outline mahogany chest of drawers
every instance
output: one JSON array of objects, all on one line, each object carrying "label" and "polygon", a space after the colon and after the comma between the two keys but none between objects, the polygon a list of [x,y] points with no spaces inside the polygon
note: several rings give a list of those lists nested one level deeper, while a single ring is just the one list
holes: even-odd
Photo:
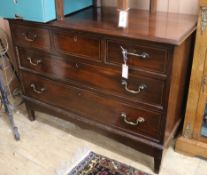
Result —
[{"label": "mahogany chest of drawers", "polygon": [[[23,96],[31,120],[35,120],[34,111],[42,111],[65,119],[77,123],[83,127],[98,131],[125,144],[154,157],[155,163],[155,172],[159,171],[163,151],[173,137],[179,125],[184,109],[185,94],[184,91],[187,85],[189,64],[191,60],[192,35],[195,29],[196,23],[196,17],[188,15],[179,15],[173,14],[157,13],[156,16],[151,16],[147,11],[130,10],[129,15],[130,16],[128,28],[122,29],[117,27],[117,17],[115,9],[111,8],[105,8],[101,9],[101,13],[91,8],[70,16],[61,22],[56,21],[45,24],[30,22],[10,20],[10,25],[17,58],[19,72],[22,82]],[[123,50],[124,48],[128,55],[129,79],[122,78]]]}]

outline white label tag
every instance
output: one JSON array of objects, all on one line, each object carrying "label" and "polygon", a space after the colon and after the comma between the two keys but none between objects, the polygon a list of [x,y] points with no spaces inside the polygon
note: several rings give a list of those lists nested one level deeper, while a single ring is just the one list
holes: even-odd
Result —
[{"label": "white label tag", "polygon": [[122,77],[126,79],[128,79],[128,65],[124,64],[122,64]]},{"label": "white label tag", "polygon": [[125,27],[123,28],[127,27],[128,19],[128,12],[123,10],[122,9],[119,13],[119,22],[118,26],[121,27]]}]

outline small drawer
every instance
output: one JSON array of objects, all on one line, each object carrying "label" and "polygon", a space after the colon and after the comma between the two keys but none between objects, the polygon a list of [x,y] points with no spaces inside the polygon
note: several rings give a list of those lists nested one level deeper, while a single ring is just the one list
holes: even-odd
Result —
[{"label": "small drawer", "polygon": [[84,59],[91,60],[100,61],[101,57],[101,40],[98,38],[94,36],[83,34],[78,33],[76,32],[58,33],[54,32],[53,34],[55,49],[59,52],[60,52],[71,55],[80,57]]},{"label": "small drawer", "polygon": [[146,104],[155,107],[162,108],[163,103],[163,99],[165,88],[165,81],[157,79],[146,77],[138,74],[136,75],[129,75],[129,80],[122,80],[121,75],[121,71],[116,71],[111,68],[105,68],[98,66],[72,61],[69,59],[63,59],[59,57],[50,55],[48,54],[44,54],[35,50],[31,50],[27,49],[19,48],[20,62],[21,67],[33,70],[41,74],[46,74],[51,77],[55,77],[64,80],[72,81],[77,84],[94,89],[98,91],[126,99],[133,102]]},{"label": "small drawer", "polygon": [[128,54],[127,53],[128,58],[127,63],[131,69],[140,69],[153,72],[165,74],[167,70],[168,65],[167,54],[167,50],[163,48],[156,48],[152,46],[144,46],[140,45],[137,43],[132,43],[117,41],[108,40],[107,43],[107,50],[106,63],[119,65],[119,66],[124,63],[123,54],[122,55],[123,48]]},{"label": "small drawer", "polygon": [[18,45],[29,47],[39,48],[42,49],[47,49],[47,51],[50,47],[50,42],[49,31],[46,29],[34,27],[28,27],[19,25],[15,25],[15,29],[13,28],[12,28],[14,36],[14,42]]},{"label": "small drawer", "polygon": [[84,90],[70,86],[66,86],[66,85],[31,74],[23,72],[23,82],[25,89],[25,95],[33,98],[48,104],[53,105],[72,112],[87,118],[109,126],[111,126],[129,133],[145,137],[148,137],[159,140],[160,136],[161,120],[161,113],[149,111],[142,108],[134,107],[112,99],[106,96],[102,97],[97,94]]}]

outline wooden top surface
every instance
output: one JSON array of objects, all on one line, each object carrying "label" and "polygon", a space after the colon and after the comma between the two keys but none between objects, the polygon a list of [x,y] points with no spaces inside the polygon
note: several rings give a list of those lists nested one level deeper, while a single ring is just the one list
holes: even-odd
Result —
[{"label": "wooden top surface", "polygon": [[89,8],[85,10],[79,12],[65,17],[63,21],[55,21],[48,23],[48,25],[84,31],[110,35],[144,40],[170,44],[177,45],[181,44],[196,28],[197,16],[193,15],[188,15],[171,13],[159,12],[150,14],[148,10],[141,10],[129,9],[129,20],[127,28],[118,28],[118,9],[109,7],[105,7],[97,10],[94,8]]},{"label": "wooden top surface", "polygon": [[200,0],[200,6],[207,6],[207,0]]}]

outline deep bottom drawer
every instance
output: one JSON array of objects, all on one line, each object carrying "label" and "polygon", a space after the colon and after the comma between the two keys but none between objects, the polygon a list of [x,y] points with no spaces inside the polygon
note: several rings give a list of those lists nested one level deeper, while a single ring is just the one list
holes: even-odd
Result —
[{"label": "deep bottom drawer", "polygon": [[130,106],[121,102],[114,100],[107,96],[103,97],[97,95],[91,92],[74,87],[65,85],[61,83],[46,79],[29,73],[23,72],[23,82],[25,91],[25,95],[36,99],[41,101],[73,112],[80,115],[104,124],[107,124],[135,135],[140,135],[144,137],[150,137],[159,140],[160,136],[160,132],[161,114],[157,112],[154,112]]}]

